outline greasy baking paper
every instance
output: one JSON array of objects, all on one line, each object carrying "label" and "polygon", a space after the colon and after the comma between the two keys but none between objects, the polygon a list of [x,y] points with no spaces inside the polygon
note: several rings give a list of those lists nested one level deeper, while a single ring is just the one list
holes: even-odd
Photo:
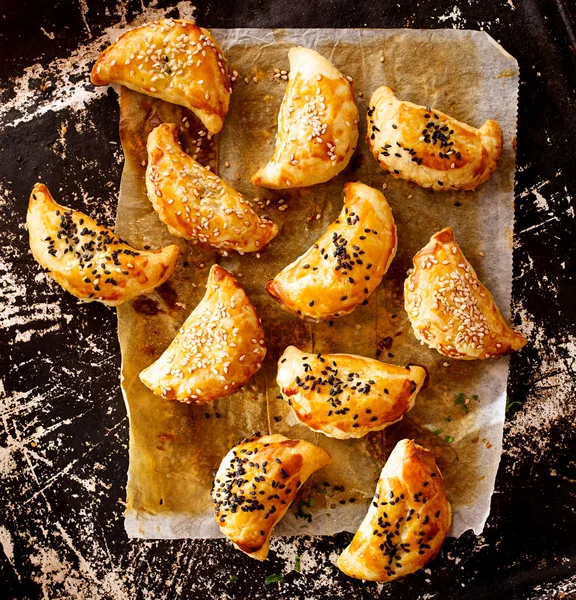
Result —
[{"label": "greasy baking paper", "polygon": [[[127,492],[126,527],[129,536],[149,538],[221,537],[213,516],[210,495],[213,474],[229,447],[256,431],[306,439],[328,449],[334,463],[314,474],[277,528],[277,535],[324,534],[356,530],[368,508],[379,472],[396,441],[409,436],[435,452],[454,510],[453,537],[470,528],[480,534],[487,517],[501,452],[508,360],[451,361],[416,342],[403,307],[403,282],[414,255],[436,231],[451,225],[463,250],[505,315],[509,317],[513,218],[518,65],[490,36],[483,32],[446,30],[275,30],[239,29],[214,31],[238,75],[223,131],[210,141],[190,111],[121,89],[121,134],[126,157],[118,207],[117,232],[135,247],[180,243],[184,251],[175,275],[155,293],[122,305],[118,310],[122,365],[122,383],[130,419],[130,461]],[[383,184],[397,224],[399,240],[398,254],[369,304],[332,323],[308,324],[286,314],[265,292],[264,283],[306,250],[341,210],[343,183],[358,180],[382,190]],[[202,296],[210,265],[217,261],[237,276],[262,317],[269,351],[262,368],[241,391],[206,406],[191,406],[158,398],[139,381],[138,374],[161,354]],[[347,170],[326,184],[286,192],[253,188],[249,177],[272,156],[278,111],[286,83],[273,69],[288,70],[287,50],[296,44],[314,48],[332,61],[344,74],[353,78],[361,117],[361,143]],[[356,353],[401,365],[416,363],[428,368],[431,384],[418,395],[415,408],[398,424],[359,440],[338,441],[299,426],[275,384],[277,358],[290,343],[308,351]],[[385,175],[370,154],[364,140],[367,99],[383,83],[393,88],[399,98],[437,108],[478,128],[489,117],[498,121],[504,132],[504,152],[495,175],[475,192],[435,193]],[[146,137],[151,129],[163,121],[180,123],[184,148],[227,180],[279,224],[281,232],[261,253],[223,258],[171,236],[153,211],[145,190]]]}]

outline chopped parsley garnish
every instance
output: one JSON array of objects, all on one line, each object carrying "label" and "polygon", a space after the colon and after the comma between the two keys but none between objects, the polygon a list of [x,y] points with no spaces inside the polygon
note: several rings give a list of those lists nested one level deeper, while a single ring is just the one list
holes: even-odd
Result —
[{"label": "chopped parsley garnish", "polygon": [[275,583],[280,583],[285,582],[285,580],[282,574],[274,574],[267,576],[265,580],[265,584],[268,585]]},{"label": "chopped parsley garnish", "polygon": [[236,583],[238,578],[237,575],[231,575],[230,578],[230,582],[232,583]]},{"label": "chopped parsley garnish", "polygon": [[301,500],[298,505],[298,509],[295,515],[295,519],[301,518],[309,522],[313,521],[312,520],[312,514],[304,510],[305,507],[312,508],[315,504],[314,498],[311,497],[307,500]]},{"label": "chopped parsley garnish", "polygon": [[301,559],[299,555],[297,555],[295,559],[295,569],[299,574],[301,571]]},{"label": "chopped parsley garnish", "polygon": [[456,398],[454,403],[456,406],[460,405],[466,414],[470,411],[466,403],[466,399],[464,393],[460,393]]}]

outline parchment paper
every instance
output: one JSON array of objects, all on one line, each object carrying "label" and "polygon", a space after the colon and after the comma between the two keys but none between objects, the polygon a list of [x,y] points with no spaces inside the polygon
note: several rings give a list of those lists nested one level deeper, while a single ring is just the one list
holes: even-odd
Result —
[{"label": "parchment paper", "polygon": [[[509,317],[512,247],[518,64],[486,33],[460,30],[274,30],[240,29],[213,31],[239,75],[223,131],[213,141],[199,135],[201,125],[187,110],[121,89],[121,135],[126,158],[118,207],[117,232],[137,247],[175,243],[150,206],[144,187],[145,138],[151,129],[163,121],[180,123],[184,147],[232,184],[278,223],[282,232],[261,253],[222,258],[179,240],[185,250],[175,275],[155,293],[118,307],[119,333],[122,355],[122,383],[130,419],[130,462],[127,491],[126,529],[130,537],[161,538],[220,538],[209,497],[214,470],[230,447],[253,431],[281,433],[289,437],[307,439],[329,450],[334,464],[315,473],[276,530],[277,535],[324,534],[356,530],[367,509],[379,472],[396,441],[407,436],[432,449],[444,474],[447,492],[454,508],[453,537],[471,528],[480,534],[487,517],[501,453],[508,361],[451,361],[415,341],[403,306],[402,285],[413,256],[441,228],[452,225],[461,248],[494,296],[505,317]],[[499,121],[504,133],[504,151],[496,174],[476,191],[435,193],[383,174],[362,141],[349,167],[333,181],[309,188],[278,192],[253,188],[249,177],[272,156],[278,111],[286,82],[274,77],[274,68],[288,70],[287,50],[295,44],[317,49],[354,81],[361,118],[360,138],[364,141],[366,105],[371,93],[383,83],[393,88],[399,98],[435,107],[478,128],[488,117]],[[399,238],[398,255],[368,305],[330,324],[307,324],[283,312],[264,290],[264,283],[308,248],[341,211],[343,183],[357,180],[378,188],[387,183],[386,196],[394,212]],[[262,317],[269,352],[262,368],[242,391],[207,406],[190,406],[157,398],[138,380],[138,373],[160,355],[203,295],[210,265],[216,261],[237,275]],[[415,362],[428,368],[431,385],[419,394],[415,408],[398,424],[360,440],[338,441],[312,432],[296,422],[275,383],[277,358],[289,343],[310,351],[355,353],[402,365]],[[455,403],[460,392],[470,404]]]}]

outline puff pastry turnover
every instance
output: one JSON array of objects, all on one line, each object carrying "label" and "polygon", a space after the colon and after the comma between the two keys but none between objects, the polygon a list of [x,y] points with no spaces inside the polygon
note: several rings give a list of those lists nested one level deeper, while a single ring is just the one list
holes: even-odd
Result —
[{"label": "puff pastry turnover", "polygon": [[382,192],[358,182],[344,184],[344,206],[339,216],[307,252],[279,273],[266,287],[271,296],[278,300],[284,309],[305,319],[317,322],[349,314],[376,289],[395,255],[397,244],[396,228],[390,208]]},{"label": "puff pastry turnover", "polygon": [[378,431],[402,419],[403,415],[413,407],[416,396],[425,382],[426,370],[418,366],[399,367],[364,357],[346,354],[323,354],[305,353],[292,346],[285,350],[278,363],[277,381],[282,395],[289,403],[297,419],[312,430],[321,432],[330,437],[343,439],[363,437],[371,431]]},{"label": "puff pastry turnover", "polygon": [[173,234],[215,248],[225,255],[230,251],[247,252],[258,251],[277,234],[278,228],[271,220],[260,218],[245,199],[229,185],[182,150],[178,137],[178,125],[164,123],[154,129],[150,134],[147,141],[148,159],[146,182],[148,196],[156,212]]},{"label": "puff pastry turnover", "polygon": [[448,227],[432,236],[429,242],[414,258],[414,266],[405,282],[405,307],[417,338],[442,354],[451,358],[467,360],[497,357],[522,348],[527,342],[522,335],[513,331],[504,320],[491,294],[478,279],[474,270],[463,254],[455,241],[452,229]]},{"label": "puff pastry turnover", "polygon": [[451,525],[452,514],[451,507],[445,495],[442,477],[431,452],[405,438],[396,445],[381,473],[372,503],[365,518],[350,544],[337,560],[337,567],[349,576],[366,580],[386,582],[413,573],[422,567],[438,553]]},{"label": "puff pastry turnover", "polygon": [[121,84],[133,90],[168,102],[186,107],[195,113],[210,133],[215,134],[221,130],[228,109],[231,90],[227,62],[217,42],[209,30],[196,26],[192,21],[173,19],[162,19],[126,32],[101,53],[91,72],[91,80],[94,85]]},{"label": "puff pastry turnover", "polygon": [[260,367],[266,353],[264,334],[256,311],[246,294],[236,279],[222,267],[213,264],[209,275],[205,296],[185,321],[175,338],[158,360],[140,373],[140,380],[154,392],[168,400],[177,400],[189,403],[202,404],[230,394],[245,384]]},{"label": "puff pastry turnover", "polygon": [[293,440],[277,434],[261,436],[256,434],[233,447],[224,458],[216,474],[212,494],[215,516],[220,529],[233,543],[236,548],[261,561],[265,560],[269,551],[270,536],[274,527],[285,514],[299,489],[313,472],[332,462],[330,455],[323,449],[303,440]]},{"label": "puff pastry turnover", "polygon": [[497,122],[489,119],[479,130],[458,121],[439,111],[398,100],[390,88],[382,86],[372,94],[367,113],[367,140],[372,153],[383,169],[395,177],[414,182],[420,186],[438,191],[459,190],[473,190],[488,179],[495,170],[501,154],[503,141],[501,128]]},{"label": "puff pastry turnover", "polygon": [[138,250],[128,245],[110,230],[100,225],[86,215],[56,203],[45,185],[37,183],[31,193],[27,214],[27,224],[30,246],[33,256],[46,272],[68,292],[85,301],[97,301],[113,306],[140,295],[148,293],[168,279],[176,265],[180,250],[178,246],[172,245],[156,251]]},{"label": "puff pastry turnover", "polygon": [[327,181],[342,171],[347,165],[356,148],[358,140],[358,110],[355,103],[352,85],[327,59],[311,49],[296,47],[289,50],[290,71],[289,82],[278,114],[278,129],[275,148],[272,160],[252,176],[252,183],[257,186],[278,189],[309,186]]}]

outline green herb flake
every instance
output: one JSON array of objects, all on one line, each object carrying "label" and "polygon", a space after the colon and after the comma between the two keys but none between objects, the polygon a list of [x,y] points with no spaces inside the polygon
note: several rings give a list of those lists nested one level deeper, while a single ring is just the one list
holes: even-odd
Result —
[{"label": "green herb flake", "polygon": [[472,398],[473,400],[478,401],[479,398],[478,395],[473,395]]},{"label": "green herb flake", "polygon": [[312,522],[312,514],[303,509],[307,508],[305,507],[309,508],[313,507],[315,503],[313,498],[309,498],[308,500],[301,500],[298,505],[298,510],[294,515],[296,519],[300,518],[309,522]]},{"label": "green herb flake", "polygon": [[230,582],[234,584],[235,583],[236,583],[238,578],[237,575],[231,575],[230,578]]},{"label": "green herb flake", "polygon": [[519,401],[517,401],[511,402],[509,397],[507,395],[506,400],[505,414],[506,413],[508,413],[511,408],[515,405],[519,405],[523,404]]},{"label": "green herb flake", "polygon": [[450,444],[451,443],[454,441],[454,437],[452,436],[445,436],[444,439],[445,442]]},{"label": "green herb flake", "polygon": [[447,422],[451,422],[452,420],[453,419],[449,416],[447,417],[445,417],[445,419]]},{"label": "green herb flake", "polygon": [[440,435],[441,431],[440,429],[435,429],[433,432],[433,434],[437,436]]},{"label": "green herb flake", "polygon": [[299,574],[301,571],[301,558],[298,554],[295,559],[295,569]]},{"label": "green herb flake", "polygon": [[282,574],[274,574],[267,576],[265,580],[265,584],[268,585],[275,583],[281,583],[285,582],[285,580]]},{"label": "green herb flake", "polygon": [[465,393],[461,393],[457,395],[457,396],[454,403],[457,407],[459,404],[466,414],[467,413],[469,412],[469,409],[466,403]]}]

